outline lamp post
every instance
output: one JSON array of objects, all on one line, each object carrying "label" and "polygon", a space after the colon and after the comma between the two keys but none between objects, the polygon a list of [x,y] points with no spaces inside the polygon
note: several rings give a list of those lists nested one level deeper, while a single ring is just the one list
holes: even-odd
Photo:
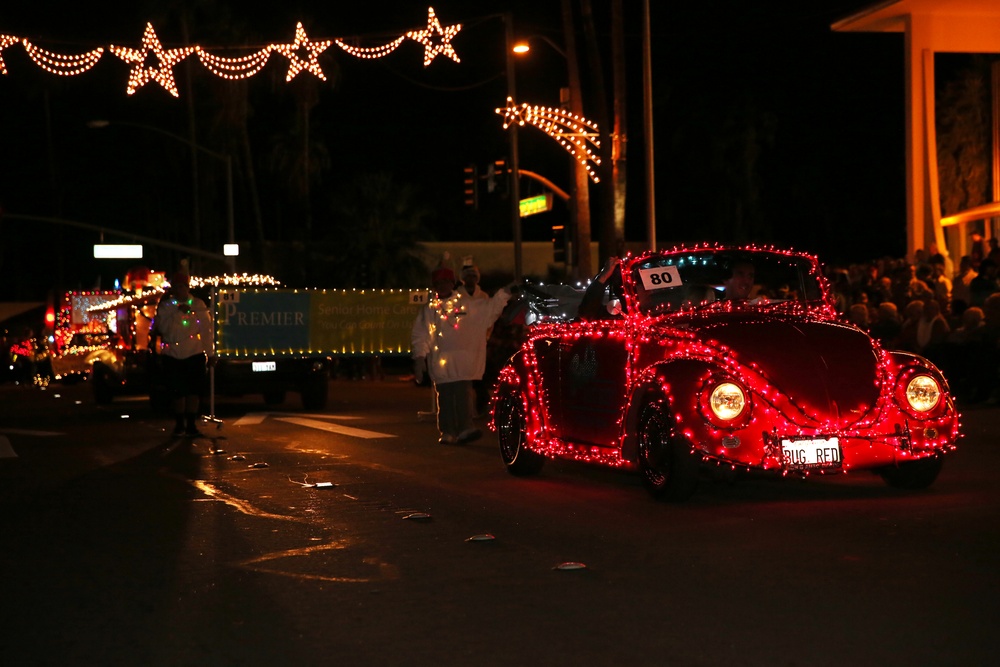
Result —
[{"label": "lamp post", "polygon": [[[227,238],[229,244],[235,244],[235,229],[233,191],[232,160],[229,154],[218,153],[176,134],[151,125],[124,121],[92,120],[87,123],[88,127],[95,129],[105,128],[111,125],[131,126],[154,132],[171,138],[224,162],[226,175],[226,203],[227,225]],[[229,270],[235,271],[235,257],[231,255],[226,255],[227,262]]]},{"label": "lamp post", "polygon": [[647,236],[650,250],[657,250],[655,206],[655,192],[652,89],[651,62],[650,11],[649,0],[644,0],[643,7],[643,86],[645,141],[647,212]]},{"label": "lamp post", "polygon": [[[567,258],[568,266],[572,268],[578,279],[585,279],[592,275],[590,239],[591,233],[589,186],[589,177],[585,165],[575,157],[571,158],[573,180],[571,209],[572,215],[572,251]],[[566,61],[569,84],[568,98],[564,102],[572,113],[578,116],[583,116],[582,95],[578,69],[575,64],[575,46],[571,31],[567,31],[567,46],[565,50],[548,37],[542,34],[532,35],[514,45],[513,50],[516,54],[527,54],[530,50],[529,40],[541,39]]]},{"label": "lamp post", "polygon": [[514,44],[512,49],[515,54],[524,54],[530,52],[529,40],[539,39],[545,42],[564,59],[568,59],[567,53],[555,42],[548,37],[542,34],[535,34]]},{"label": "lamp post", "polygon": [[[513,232],[514,252],[514,282],[520,282],[522,278],[522,235],[519,202],[520,198],[519,185],[519,146],[518,129],[519,123],[515,122],[510,125],[509,148],[510,169],[509,180],[510,212]],[[515,70],[513,56],[514,37],[512,13],[507,11],[504,15],[505,31],[505,43],[507,90],[508,97],[512,102],[516,101],[516,91]]]}]

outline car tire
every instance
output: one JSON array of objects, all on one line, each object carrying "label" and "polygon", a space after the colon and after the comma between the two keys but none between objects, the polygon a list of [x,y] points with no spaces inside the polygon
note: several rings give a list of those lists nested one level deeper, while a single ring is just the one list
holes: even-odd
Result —
[{"label": "car tire", "polygon": [[912,461],[902,462],[896,465],[880,468],[878,471],[883,480],[890,486],[897,489],[916,490],[927,488],[935,481],[943,466],[943,457],[938,455]]},{"label": "car tire", "polygon": [[497,433],[501,457],[509,473],[518,476],[536,475],[546,462],[544,457],[526,447],[526,435],[527,423],[524,404],[519,394],[507,393],[497,401],[494,411],[494,423]]},{"label": "car tire", "polygon": [[311,382],[301,390],[301,400],[303,408],[307,410],[322,410],[327,407],[329,392],[329,382],[328,378],[325,374],[321,377]]},{"label": "car tire", "polygon": [[285,401],[286,396],[286,392],[281,390],[273,390],[271,391],[267,391],[263,393],[263,399],[265,404],[269,406],[280,405]]},{"label": "car tire", "polygon": [[109,404],[113,401],[114,391],[108,376],[108,371],[104,369],[103,365],[95,364],[92,368],[92,386],[95,402],[100,405],[105,405]]},{"label": "car tire", "polygon": [[670,415],[657,405],[653,404],[644,407],[637,426],[638,462],[643,485],[654,498],[680,502],[689,499],[696,491],[699,479],[700,458],[691,453],[688,443],[674,436],[672,431]]}]

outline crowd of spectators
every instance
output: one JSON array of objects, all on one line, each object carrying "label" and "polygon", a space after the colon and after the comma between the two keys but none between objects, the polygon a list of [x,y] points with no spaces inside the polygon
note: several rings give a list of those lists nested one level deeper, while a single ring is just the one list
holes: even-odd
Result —
[{"label": "crowd of spectators", "polygon": [[913,260],[887,258],[863,264],[826,268],[838,311],[845,319],[865,330],[886,349],[908,351],[927,357],[942,369],[954,394],[961,403],[977,403],[995,398],[1000,372],[1000,282],[998,276],[1000,253],[995,239],[990,239],[989,246],[973,244],[977,252],[961,257],[955,271],[948,271],[945,257],[939,253],[918,251]]}]

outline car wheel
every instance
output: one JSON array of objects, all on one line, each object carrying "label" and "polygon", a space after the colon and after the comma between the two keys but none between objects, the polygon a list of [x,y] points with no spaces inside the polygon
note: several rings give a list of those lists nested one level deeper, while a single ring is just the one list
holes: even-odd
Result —
[{"label": "car wheel", "polygon": [[691,453],[687,443],[673,436],[669,415],[656,405],[644,406],[637,428],[638,450],[638,462],[643,484],[652,497],[678,502],[690,498],[697,488],[699,473],[699,459]]},{"label": "car wheel", "polygon": [[890,486],[899,489],[914,490],[927,488],[935,481],[943,466],[943,456],[932,456],[926,458],[900,463],[896,465],[882,468],[878,471],[883,480]]},{"label": "car wheel", "polygon": [[270,406],[282,404],[285,400],[286,396],[286,391],[275,390],[273,391],[268,391],[263,393],[263,397],[265,404]]},{"label": "car wheel", "polygon": [[100,405],[106,405],[112,402],[114,395],[114,391],[107,375],[107,371],[95,365],[92,370],[92,386],[95,402]]},{"label": "car wheel", "polygon": [[515,393],[509,393],[497,401],[494,412],[494,422],[497,432],[501,456],[507,469],[511,474],[521,476],[535,474],[540,471],[545,461],[544,457],[526,447],[526,433],[527,423],[524,406],[520,396]]},{"label": "car wheel", "polygon": [[302,390],[301,397],[303,408],[309,410],[321,410],[326,408],[328,400],[329,390],[329,383],[328,378],[324,375],[323,377],[315,380]]}]

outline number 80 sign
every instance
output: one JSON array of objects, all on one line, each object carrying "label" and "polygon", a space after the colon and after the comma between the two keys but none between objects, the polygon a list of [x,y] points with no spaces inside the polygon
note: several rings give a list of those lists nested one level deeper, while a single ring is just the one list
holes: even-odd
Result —
[{"label": "number 80 sign", "polygon": [[638,270],[644,288],[648,291],[660,289],[680,286],[682,283],[678,270],[676,266],[667,266],[665,267],[655,267]]}]

